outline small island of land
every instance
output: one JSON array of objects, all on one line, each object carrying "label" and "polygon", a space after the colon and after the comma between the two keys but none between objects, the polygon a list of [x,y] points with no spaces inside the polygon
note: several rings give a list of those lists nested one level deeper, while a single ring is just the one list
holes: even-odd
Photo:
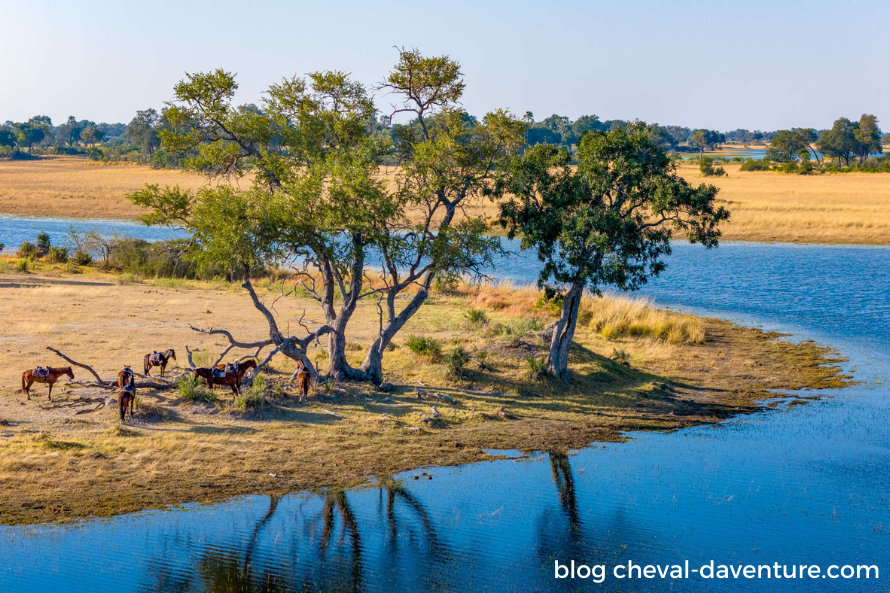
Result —
[{"label": "small island of land", "polygon": [[[384,369],[392,390],[384,394],[368,384],[330,382],[314,386],[307,401],[300,403],[289,380],[296,363],[279,355],[266,375],[234,403],[231,391],[197,388],[162,391],[140,390],[136,415],[120,424],[116,406],[92,403],[105,398],[111,405],[115,392],[58,385],[49,403],[44,385],[33,386],[31,402],[15,387],[22,371],[33,366],[66,364],[45,348],[51,346],[111,378],[128,363],[139,372],[145,352],[175,347],[180,356],[173,374],[185,372],[187,344],[197,363],[212,363],[228,342],[189,330],[189,323],[202,327],[223,326],[248,338],[262,339],[259,314],[236,284],[164,279],[147,280],[84,268],[74,275],[58,264],[36,263],[27,274],[15,271],[15,258],[0,259],[0,316],[7,320],[0,334],[4,364],[0,372],[0,483],[0,524],[66,521],[91,516],[107,516],[189,502],[208,502],[247,493],[279,493],[326,487],[344,487],[418,468],[461,464],[493,458],[492,449],[563,450],[622,439],[622,431],[677,429],[761,410],[780,391],[844,386],[836,354],[814,343],[791,344],[772,333],[652,307],[645,301],[620,298],[584,299],[570,360],[571,386],[536,375],[547,349],[540,332],[557,314],[534,288],[466,286],[436,292],[385,354]],[[278,300],[274,307],[281,319],[310,324],[314,302],[298,296]],[[372,302],[361,302],[352,331],[358,344],[377,330],[377,310]],[[257,281],[259,296],[270,303],[281,293],[281,280],[273,276]],[[309,356],[324,366],[324,341],[309,348]],[[348,355],[359,362],[364,352],[349,350]],[[85,370],[74,368],[78,380],[87,379]]]}]

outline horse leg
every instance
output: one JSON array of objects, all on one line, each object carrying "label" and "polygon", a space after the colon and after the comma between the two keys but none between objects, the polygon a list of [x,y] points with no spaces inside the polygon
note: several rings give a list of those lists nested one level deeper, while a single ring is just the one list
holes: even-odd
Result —
[{"label": "horse leg", "polygon": [[24,386],[24,381],[23,384],[23,391],[27,396],[27,400],[31,401],[30,392],[30,388],[34,382],[33,378],[29,377],[27,380],[27,386]]},{"label": "horse leg", "polygon": [[119,408],[120,422],[124,422],[125,418],[126,406],[125,396],[121,393],[119,396]]},{"label": "horse leg", "polygon": [[160,376],[163,378],[166,365],[166,361],[160,365]]},{"label": "horse leg", "polygon": [[52,389],[54,382],[55,381],[48,381],[50,380],[47,381],[49,388],[49,401],[53,401],[52,398]]}]

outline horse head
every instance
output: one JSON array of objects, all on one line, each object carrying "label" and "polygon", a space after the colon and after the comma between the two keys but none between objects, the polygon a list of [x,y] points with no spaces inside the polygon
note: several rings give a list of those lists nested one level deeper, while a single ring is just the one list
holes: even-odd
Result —
[{"label": "horse head", "polygon": [[70,366],[65,369],[65,373],[72,381],[74,378],[74,376],[72,368]]},{"label": "horse head", "polygon": [[176,360],[176,356],[175,351],[174,349],[169,349],[166,354],[168,359],[171,359]]},{"label": "horse head", "polygon": [[249,369],[255,368],[257,367],[257,363],[254,359],[250,359],[242,363],[240,363],[241,370],[245,371]]}]

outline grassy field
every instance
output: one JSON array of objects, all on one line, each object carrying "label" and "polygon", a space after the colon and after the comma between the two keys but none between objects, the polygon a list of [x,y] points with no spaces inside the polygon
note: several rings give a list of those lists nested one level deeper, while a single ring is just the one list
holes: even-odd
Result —
[{"label": "grassy field", "polygon": [[[732,219],[725,225],[724,238],[728,240],[813,243],[890,244],[890,173],[853,173],[804,176],[770,172],[741,172],[738,165],[724,165],[729,177],[705,179],[701,177],[696,164],[681,164],[678,171],[692,183],[710,182],[721,188],[719,198],[732,211]],[[141,212],[122,196],[149,183],[170,184],[198,188],[207,181],[197,174],[152,169],[133,165],[107,165],[71,158],[54,158],[36,161],[0,161],[0,213],[34,216],[66,216],[80,218],[134,218]],[[481,202],[469,210],[491,217],[496,213],[495,205]]]},{"label": "grassy field", "polygon": [[[571,359],[572,387],[533,377],[533,368],[545,355],[539,330],[554,317],[549,307],[540,305],[538,291],[527,288],[462,287],[449,293],[436,293],[399,336],[383,364],[395,389],[387,395],[357,384],[315,386],[307,403],[298,403],[287,380],[293,366],[287,359],[275,360],[264,390],[255,390],[250,406],[229,406],[230,395],[220,392],[204,401],[191,400],[178,391],[141,391],[138,414],[121,426],[113,402],[87,414],[77,398],[102,395],[99,391],[57,385],[56,402],[48,402],[45,386],[36,385],[30,402],[18,391],[22,371],[35,366],[65,364],[44,348],[51,345],[109,378],[127,363],[138,369],[146,351],[175,348],[184,366],[186,344],[206,363],[222,349],[222,341],[190,331],[187,324],[230,328],[241,340],[264,338],[264,321],[241,289],[230,285],[138,280],[87,270],[80,274],[64,274],[60,266],[41,264],[31,273],[15,272],[12,259],[0,259],[0,352],[5,360],[0,376],[0,523],[31,523],[116,514],[192,501],[212,501],[242,493],[276,493],[324,487],[343,487],[406,470],[491,459],[485,449],[561,450],[582,447],[593,441],[618,441],[622,430],[664,430],[710,422],[759,409],[772,390],[844,385],[831,353],[811,343],[793,345],[772,334],[719,321],[653,309],[646,302],[625,299],[585,301]],[[290,297],[275,304],[280,321],[293,327],[305,309],[310,321],[317,312],[315,303]],[[350,339],[365,344],[377,330],[374,303],[361,304]],[[415,354],[407,345],[410,335],[437,340],[443,356]],[[461,373],[450,373],[445,357],[458,346],[470,354]],[[270,302],[282,288],[271,280],[259,284],[261,297]],[[415,387],[456,400],[419,399]],[[311,357],[324,362],[324,343],[310,348]],[[354,363],[362,359],[359,346],[347,350]],[[83,380],[85,372],[75,367],[75,377]]]}]

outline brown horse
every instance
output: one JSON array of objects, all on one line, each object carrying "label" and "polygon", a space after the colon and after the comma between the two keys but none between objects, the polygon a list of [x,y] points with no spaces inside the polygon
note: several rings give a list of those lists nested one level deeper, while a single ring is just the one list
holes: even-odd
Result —
[{"label": "brown horse", "polygon": [[199,367],[194,369],[194,374],[196,378],[199,377],[203,379],[208,386],[212,389],[213,385],[213,376],[212,369],[203,367]]},{"label": "brown horse", "polygon": [[234,373],[226,368],[228,365],[221,364],[216,366],[216,371],[226,370],[224,377],[215,376],[215,374],[211,372],[211,379],[209,383],[212,389],[214,384],[226,385],[230,386],[236,395],[240,394],[240,384],[245,374],[248,369],[257,368],[256,360],[250,359],[246,361],[233,363],[235,369]]},{"label": "brown horse", "polygon": [[30,388],[33,383],[47,383],[49,387],[49,400],[53,401],[51,396],[53,384],[63,375],[67,375],[71,381],[75,378],[71,367],[49,367],[45,376],[38,374],[36,369],[27,370],[22,375],[22,392],[27,395],[27,399],[30,400]]},{"label": "brown horse", "polygon": [[295,374],[298,382],[300,396],[298,401],[303,402],[308,396],[310,385],[310,374],[301,361],[298,361],[298,368]]},{"label": "brown horse", "polygon": [[169,360],[176,360],[176,355],[174,349],[169,349],[163,352],[156,352],[144,355],[144,375],[148,376],[152,367],[156,366],[160,367],[161,373],[161,377],[163,377],[165,369]]},{"label": "brown horse", "polygon": [[125,366],[124,369],[119,372],[118,377],[118,384],[121,390],[129,383],[131,379],[135,381],[135,374],[129,366]]},{"label": "brown horse", "polygon": [[126,414],[128,407],[131,418],[132,417],[136,398],[135,389],[135,377],[131,372],[129,378],[125,386],[123,386],[119,394],[118,401],[119,405],[120,417],[122,423],[125,419]]}]

